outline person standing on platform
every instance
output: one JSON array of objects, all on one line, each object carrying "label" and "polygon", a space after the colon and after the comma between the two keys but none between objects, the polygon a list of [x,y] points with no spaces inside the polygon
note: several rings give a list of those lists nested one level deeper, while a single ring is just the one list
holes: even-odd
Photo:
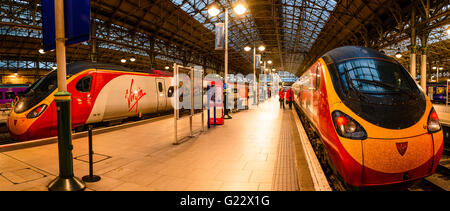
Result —
[{"label": "person standing on platform", "polygon": [[280,88],[279,94],[280,108],[283,107],[284,110],[285,107],[284,101],[285,95],[285,93],[283,88]]},{"label": "person standing on platform", "polygon": [[289,108],[292,109],[292,104],[294,96],[294,94],[291,88],[292,87],[289,87],[286,93],[286,99],[288,104],[289,102]]}]

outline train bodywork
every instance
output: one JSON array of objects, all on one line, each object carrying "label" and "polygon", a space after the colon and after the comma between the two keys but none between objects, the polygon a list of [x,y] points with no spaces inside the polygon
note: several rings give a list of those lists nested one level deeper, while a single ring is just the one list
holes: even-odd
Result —
[{"label": "train bodywork", "polygon": [[[173,109],[171,99],[174,90],[171,84],[171,76],[137,72],[118,66],[83,62],[67,65],[67,89],[71,94],[71,125],[73,129],[91,123],[117,120],[144,114],[161,112]],[[57,135],[56,124],[56,106],[53,95],[57,92],[56,85],[56,71],[53,71],[35,83],[30,88],[17,102],[7,120],[7,126],[12,137],[20,141],[49,137]]]},{"label": "train bodywork", "polygon": [[[332,50],[323,56],[304,73],[293,86],[295,97],[295,102],[309,120],[317,132],[324,147],[325,154],[331,162],[334,169],[347,184],[353,187],[368,187],[409,184],[434,173],[443,151],[443,136],[437,116],[430,101],[420,88],[402,66],[393,59],[371,49],[353,46],[347,46]],[[384,69],[392,72],[399,77],[394,83],[403,83],[405,89],[395,89],[389,85],[385,84],[388,78]]]}]

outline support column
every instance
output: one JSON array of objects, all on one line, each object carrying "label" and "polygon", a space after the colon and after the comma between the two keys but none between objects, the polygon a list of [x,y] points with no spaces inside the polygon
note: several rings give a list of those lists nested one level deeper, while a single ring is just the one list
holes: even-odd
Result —
[{"label": "support column", "polygon": [[63,0],[55,0],[55,27],[57,71],[57,75],[58,91],[55,95],[56,108],[57,112],[57,123],[59,166],[59,176],[49,183],[48,188],[51,191],[80,191],[85,189],[85,184],[78,178],[74,177],[73,168],[73,156],[72,151],[73,149],[71,131],[71,117],[70,106],[71,96],[69,92],[67,92],[66,75],[66,62],[65,45],[64,4]]},{"label": "support column", "polygon": [[91,32],[90,49],[90,55],[89,55],[91,62],[97,62],[97,54],[96,37],[96,24],[94,19],[92,19],[91,22]]},{"label": "support column", "polygon": [[426,46],[422,46],[421,51],[422,49],[421,62],[421,77],[420,84],[425,93],[426,91],[426,83],[427,77],[426,73],[427,61],[427,48]]},{"label": "support column", "polygon": [[416,42],[416,38],[415,19],[415,8],[413,5],[412,9],[411,26],[411,40],[410,53],[411,51],[410,60],[410,71],[411,75],[416,82],[416,55],[417,49]]}]

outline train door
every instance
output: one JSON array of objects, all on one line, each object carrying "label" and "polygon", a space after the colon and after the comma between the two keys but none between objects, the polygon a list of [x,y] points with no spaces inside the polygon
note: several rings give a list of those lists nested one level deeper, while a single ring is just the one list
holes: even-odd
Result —
[{"label": "train door", "polygon": [[69,87],[73,88],[71,92],[72,98],[71,104],[72,122],[72,128],[76,128],[85,124],[90,114],[92,108],[95,103],[93,97],[95,89],[94,88],[94,83],[96,72],[92,71],[86,75],[79,77],[72,82]]},{"label": "train door", "polygon": [[156,86],[158,103],[157,110],[158,112],[166,110],[166,104],[167,106],[165,91],[166,90],[165,87],[164,79],[160,78],[156,78]]}]

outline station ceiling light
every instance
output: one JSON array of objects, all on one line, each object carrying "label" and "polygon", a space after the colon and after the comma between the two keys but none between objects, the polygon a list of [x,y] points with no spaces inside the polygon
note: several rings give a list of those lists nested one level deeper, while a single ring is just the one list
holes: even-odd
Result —
[{"label": "station ceiling light", "polygon": [[247,46],[243,48],[245,49],[243,50],[247,51],[247,52],[251,50],[251,47]]},{"label": "station ceiling light", "polygon": [[272,61],[270,60],[269,59],[267,63],[269,64],[272,64]]},{"label": "station ceiling light", "polygon": [[124,59],[123,57],[121,60],[121,63],[125,63],[126,61],[125,57]]},{"label": "station ceiling light", "polygon": [[135,62],[136,59],[133,57],[131,57],[130,60],[131,62]]},{"label": "station ceiling light", "polygon": [[262,45],[258,47],[259,52],[260,51],[264,51],[265,50],[265,46],[262,46]]},{"label": "station ceiling light", "polygon": [[397,57],[398,59],[402,57],[402,54],[398,51],[395,55],[396,59]]},{"label": "station ceiling light", "polygon": [[166,66],[164,67],[167,71],[170,67],[166,65]]},{"label": "station ceiling light", "polygon": [[245,13],[247,8],[246,7],[242,2],[238,2],[234,7],[234,9],[233,7],[235,13],[239,15],[241,15]]},{"label": "station ceiling light", "polygon": [[53,66],[52,69],[55,70],[58,68],[55,66]]},{"label": "station ceiling light", "polygon": [[432,69],[435,70],[438,68],[435,66],[433,66]]},{"label": "station ceiling light", "polygon": [[219,10],[217,5],[215,4],[211,4],[207,11],[209,15],[213,16],[217,16],[220,12],[220,10]]},{"label": "station ceiling light", "polygon": [[437,69],[442,70],[443,70],[443,67],[440,67]]},{"label": "station ceiling light", "polygon": [[40,54],[44,54],[45,53],[44,49],[41,48],[38,50]]}]

